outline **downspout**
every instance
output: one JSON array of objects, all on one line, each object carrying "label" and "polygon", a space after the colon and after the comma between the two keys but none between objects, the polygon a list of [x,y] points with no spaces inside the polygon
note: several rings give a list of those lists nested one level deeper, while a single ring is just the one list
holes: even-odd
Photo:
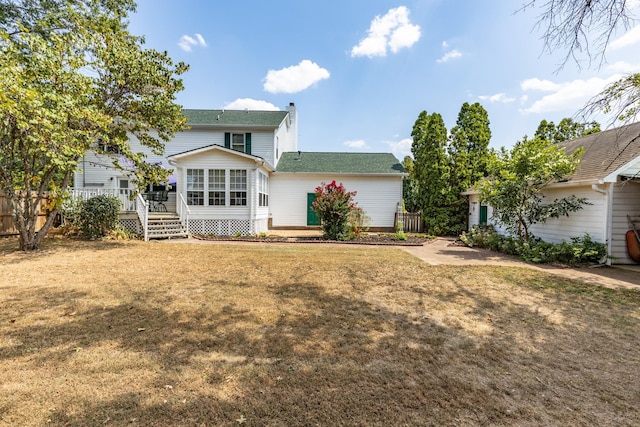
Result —
[{"label": "downspout", "polygon": [[[605,219],[604,236],[607,248],[607,254],[611,256],[612,250],[612,215],[613,203],[612,198],[613,194],[613,185],[609,182],[607,189],[601,189],[598,184],[592,184],[591,189],[605,196],[605,202],[606,210]],[[611,265],[611,258],[607,257],[605,264],[607,265]]]}]

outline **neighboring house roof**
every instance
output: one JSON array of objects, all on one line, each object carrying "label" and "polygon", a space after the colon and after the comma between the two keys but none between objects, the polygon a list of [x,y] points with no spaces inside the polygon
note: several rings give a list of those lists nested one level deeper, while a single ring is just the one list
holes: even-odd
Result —
[{"label": "neighboring house roof", "polygon": [[392,153],[356,153],[334,152],[284,152],[281,157],[276,168],[276,173],[328,173],[351,174],[380,174],[403,175],[405,171],[401,164]]},{"label": "neighboring house roof", "polygon": [[623,175],[632,176],[638,172],[640,165],[640,122],[633,124],[589,135],[573,140],[560,143],[569,155],[582,146],[584,150],[580,165],[575,173],[569,178],[568,182],[573,182],[589,180],[615,181],[617,175]]},{"label": "neighboring house roof", "polygon": [[278,128],[289,113],[288,111],[267,111],[245,110],[214,110],[184,109],[182,112],[188,120],[187,125],[191,126],[242,127],[263,127]]},{"label": "neighboring house roof", "polygon": [[181,159],[192,156],[214,151],[219,151],[252,160],[261,165],[264,165],[268,170],[273,171],[273,167],[261,157],[245,153],[231,149],[225,147],[217,144],[210,145],[170,155],[167,158],[170,164],[175,164],[175,162]]}]

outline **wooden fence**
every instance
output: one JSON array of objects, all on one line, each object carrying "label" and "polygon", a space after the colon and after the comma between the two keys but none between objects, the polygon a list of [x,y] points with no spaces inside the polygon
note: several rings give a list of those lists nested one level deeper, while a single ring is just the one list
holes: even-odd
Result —
[{"label": "wooden fence", "polygon": [[[5,194],[2,192],[0,192],[0,236],[14,235],[19,233],[15,223],[8,208],[8,203]],[[40,209],[37,220],[36,225],[36,230],[38,230],[45,224],[47,217],[48,213],[44,210]]]},{"label": "wooden fence", "polygon": [[414,213],[404,212],[396,212],[395,224],[398,224],[398,221],[402,222],[404,232],[411,232],[420,233],[424,231],[422,216],[421,212]]}]

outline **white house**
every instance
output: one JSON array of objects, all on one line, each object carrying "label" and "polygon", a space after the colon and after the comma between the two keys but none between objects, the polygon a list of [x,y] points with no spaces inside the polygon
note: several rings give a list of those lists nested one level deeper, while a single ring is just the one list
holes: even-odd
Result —
[{"label": "white house", "polygon": [[[569,155],[581,146],[584,150],[581,163],[577,171],[566,180],[549,185],[544,192],[545,198],[552,200],[572,195],[586,198],[590,204],[586,205],[579,211],[572,213],[569,217],[553,218],[531,227],[532,233],[546,242],[557,243],[568,241],[573,237],[580,237],[587,233],[595,240],[607,244],[609,254],[613,257],[609,262],[616,264],[631,264],[635,262],[627,255],[625,235],[630,228],[628,216],[633,220],[640,218],[640,122],[618,128],[605,131],[562,143]],[[472,190],[465,193],[469,198],[469,226],[480,224],[492,224],[500,231],[499,225],[492,221],[492,209],[481,202],[478,192]]]},{"label": "white house", "polygon": [[[349,191],[357,191],[356,200],[370,218],[369,228],[391,230],[394,226],[394,215],[402,200],[402,179],[405,173],[400,163],[391,153],[315,153],[298,151],[298,112],[292,102],[284,111],[224,110],[182,110],[188,121],[189,129],[178,133],[166,146],[166,154],[162,156],[153,155],[132,136],[131,143],[134,151],[147,153],[147,160],[174,171],[169,180],[168,200],[157,203],[152,200],[147,202],[140,196],[130,201],[129,195],[136,192],[126,170],[115,169],[107,156],[90,153],[81,161],[81,169],[75,174],[74,185],[76,194],[86,196],[102,193],[120,194],[124,207],[121,223],[146,234],[154,229],[164,229],[157,235],[170,236],[169,221],[183,233],[230,235],[259,233],[278,228],[304,228],[318,225],[309,215],[310,194],[323,182],[338,181],[343,183]],[[164,211],[149,213],[155,207]],[[162,184],[153,190],[165,189]]]}]

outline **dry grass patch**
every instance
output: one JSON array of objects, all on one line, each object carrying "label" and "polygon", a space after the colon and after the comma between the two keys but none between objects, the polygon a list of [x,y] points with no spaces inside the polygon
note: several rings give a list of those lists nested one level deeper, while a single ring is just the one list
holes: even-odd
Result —
[{"label": "dry grass patch", "polygon": [[330,246],[235,244],[147,244],[136,242],[89,242],[51,239],[46,249],[33,255],[14,252],[15,240],[0,240],[0,425],[271,425],[636,425],[640,415],[640,292],[630,290],[611,290],[561,279],[530,270],[510,268],[429,267],[400,249]]}]

